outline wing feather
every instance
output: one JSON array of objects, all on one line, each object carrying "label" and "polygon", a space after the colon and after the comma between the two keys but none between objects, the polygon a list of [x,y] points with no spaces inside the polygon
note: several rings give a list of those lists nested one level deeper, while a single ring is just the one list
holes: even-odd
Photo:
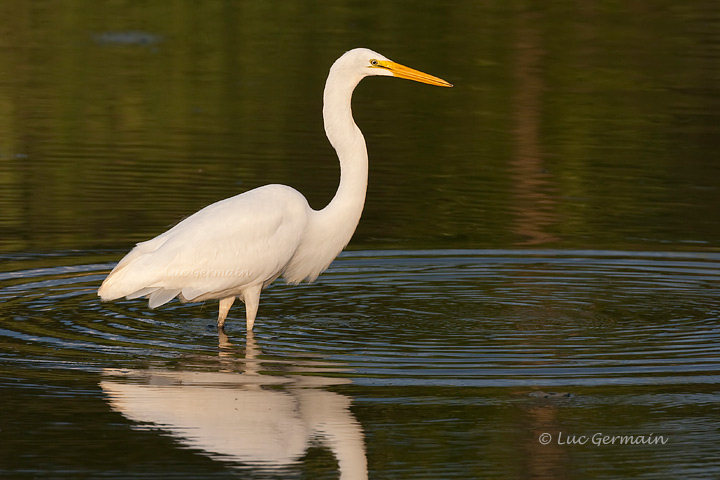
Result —
[{"label": "wing feather", "polygon": [[294,189],[283,185],[267,185],[210,205],[184,220],[166,232],[148,241],[140,243],[120,261],[101,286],[99,294],[105,301],[125,296],[131,298],[149,295],[151,308],[163,304],[179,294],[186,300],[218,298],[212,295],[242,290],[245,286],[272,281],[283,272],[299,244],[311,210],[304,197]]}]

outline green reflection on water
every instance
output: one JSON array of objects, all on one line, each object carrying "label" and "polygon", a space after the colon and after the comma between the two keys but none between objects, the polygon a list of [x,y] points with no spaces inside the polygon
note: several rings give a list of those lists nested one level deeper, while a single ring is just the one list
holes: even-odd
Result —
[{"label": "green reflection on water", "polygon": [[539,245],[558,247],[716,249],[720,241],[720,211],[718,27],[713,1],[699,1],[652,7],[644,2],[534,6],[527,2],[455,2],[451,8],[430,2],[377,4],[347,2],[324,7],[291,2],[273,6],[258,2],[185,2],[141,4],[78,2],[69,7],[50,2],[5,2],[0,8],[2,18],[0,49],[0,222],[3,250],[105,247],[121,248],[150,237],[203,206],[264,183],[288,183],[302,191],[317,209],[330,199],[338,180],[337,164],[323,134],[320,113],[321,91],[328,66],[342,51],[360,45],[374,48],[397,60],[447,78],[457,87],[441,92],[405,82],[373,79],[362,84],[355,98],[356,119],[366,134],[372,162],[366,212],[351,248],[497,247]]}]

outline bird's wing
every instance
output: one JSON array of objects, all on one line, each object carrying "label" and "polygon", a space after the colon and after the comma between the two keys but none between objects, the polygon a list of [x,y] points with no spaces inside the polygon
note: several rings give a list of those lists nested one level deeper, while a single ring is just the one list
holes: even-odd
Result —
[{"label": "bird's wing", "polygon": [[188,300],[223,292],[238,290],[245,286],[269,281],[280,275],[296,250],[305,227],[310,209],[304,197],[294,189],[281,185],[267,185],[213,204],[188,217],[166,232],[148,241],[140,243],[121,260],[102,285],[99,293],[102,298],[108,300],[125,296],[136,297],[150,295],[151,306],[158,306],[181,294]]}]

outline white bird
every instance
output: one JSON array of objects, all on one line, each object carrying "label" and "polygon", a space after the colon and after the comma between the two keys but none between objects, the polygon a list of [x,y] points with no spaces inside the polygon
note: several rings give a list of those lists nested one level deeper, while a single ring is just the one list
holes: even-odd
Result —
[{"label": "white bird", "polygon": [[207,206],[151,240],[139,243],[118,263],[99,288],[98,294],[104,302],[124,297],[129,299],[147,297],[151,310],[177,297],[183,302],[219,299],[218,329],[222,329],[229,310],[237,296],[246,304],[246,330],[252,330],[258,308],[261,291],[281,275],[291,284],[315,281],[349,242],[360,219],[366,195],[368,174],[368,157],[364,137],[352,118],[351,99],[355,88],[365,76],[393,76],[439,86],[453,86],[444,80],[398,64],[369,49],[359,48],[346,52],[332,64],[325,86],[323,113],[325,132],[339,158],[341,174],[338,190],[329,204],[321,210],[312,209],[303,195],[289,186],[277,184],[263,186]]}]

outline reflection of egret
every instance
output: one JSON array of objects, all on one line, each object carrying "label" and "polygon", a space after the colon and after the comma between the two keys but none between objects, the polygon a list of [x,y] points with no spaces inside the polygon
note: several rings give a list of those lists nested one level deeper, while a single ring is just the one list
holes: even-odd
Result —
[{"label": "reflection of egret", "polygon": [[332,66],[325,86],[323,114],[326,134],[338,154],[341,170],[340,184],[334,198],[323,210],[312,210],[301,193],[285,185],[266,185],[208,206],[151,240],[140,243],[124,257],[105,280],[98,292],[103,300],[147,297],[151,309],[178,297],[185,302],[219,299],[218,327],[222,328],[228,312],[236,297],[245,302],[247,329],[252,330],[261,291],[282,274],[290,283],[315,280],[348,243],[358,223],[363,208],[367,185],[367,153],[364,137],[352,118],[351,95],[358,83],[366,76],[393,76],[440,86],[451,86],[448,82],[398,64],[371,50],[354,49],[341,56]]},{"label": "reflection of egret", "polygon": [[[362,430],[349,409],[351,401],[347,396],[323,390],[317,387],[348,382],[343,379],[296,375],[260,375],[256,359],[259,352],[251,332],[248,332],[246,358],[248,370],[243,373],[140,370],[107,370],[100,385],[107,395],[112,408],[134,422],[148,422],[169,433],[184,445],[201,450],[219,458],[258,467],[275,469],[292,467],[301,460],[313,440],[330,449],[337,460],[341,479],[367,479],[367,464]],[[225,357],[220,362],[227,368],[229,359]],[[226,349],[230,346],[226,343],[220,347]]]}]

